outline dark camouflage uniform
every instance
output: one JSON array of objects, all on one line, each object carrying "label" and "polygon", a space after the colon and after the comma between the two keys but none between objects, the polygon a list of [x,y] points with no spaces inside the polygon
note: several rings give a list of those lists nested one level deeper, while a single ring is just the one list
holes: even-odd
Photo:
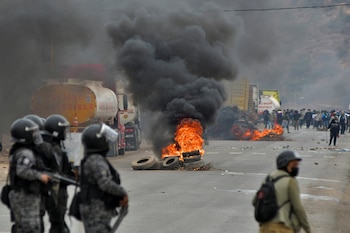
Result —
[{"label": "dark camouflage uniform", "polygon": [[[91,187],[99,189],[97,192],[107,193],[116,197],[113,199],[119,200],[126,196],[127,194],[123,187],[120,186],[119,175],[111,166],[107,160],[102,155],[96,154],[92,154],[82,161],[81,174],[81,193],[89,194],[93,193]],[[80,210],[86,233],[93,233],[110,232],[111,230],[110,224],[113,217],[115,216],[116,212],[115,208],[107,208],[108,204],[106,204],[105,200],[97,198],[89,198],[86,201],[82,196],[82,204],[80,204]],[[117,182],[114,178],[113,174],[117,175]]]},{"label": "dark camouflage uniform", "polygon": [[[24,181],[27,184],[34,184],[34,182],[40,182],[41,173],[35,169],[37,163],[35,155],[33,151],[27,148],[19,148],[10,157],[10,165],[15,172],[12,176],[11,181],[11,185],[13,189],[9,194],[11,210],[15,220],[15,232],[28,233],[41,233],[40,214],[40,202],[41,196],[40,189],[40,185],[21,185]],[[10,171],[10,178],[11,176],[11,169]]]},{"label": "dark camouflage uniform", "polygon": [[[64,219],[67,208],[68,194],[67,189],[67,185],[63,183],[53,183],[50,190],[50,195],[47,197],[45,206],[49,216],[49,220],[51,225],[49,232],[52,233],[68,233],[69,231]],[[60,143],[52,142],[52,152],[56,158],[57,166],[56,168],[51,167],[52,171],[57,173],[69,176],[74,180],[74,173],[73,173],[66,153],[61,149]]]}]

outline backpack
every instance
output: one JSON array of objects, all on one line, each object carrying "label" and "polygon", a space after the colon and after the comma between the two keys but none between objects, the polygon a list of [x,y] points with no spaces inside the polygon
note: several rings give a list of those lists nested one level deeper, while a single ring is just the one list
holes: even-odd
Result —
[{"label": "backpack", "polygon": [[265,184],[264,182],[259,189],[256,194],[256,201],[254,206],[255,210],[254,216],[257,222],[262,223],[268,222],[269,221],[273,219],[277,214],[279,209],[287,203],[290,201],[288,200],[285,202],[280,206],[278,206],[275,190],[275,186],[274,183],[278,181],[280,179],[286,177],[291,177],[288,175],[283,175],[278,177],[274,179],[268,175],[265,180]]}]

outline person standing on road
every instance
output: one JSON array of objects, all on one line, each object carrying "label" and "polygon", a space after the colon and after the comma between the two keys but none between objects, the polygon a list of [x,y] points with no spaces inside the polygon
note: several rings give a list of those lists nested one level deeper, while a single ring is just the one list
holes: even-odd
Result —
[{"label": "person standing on road", "polygon": [[81,162],[80,179],[80,185],[81,203],[79,208],[86,233],[93,233],[110,232],[111,228],[110,224],[112,219],[116,214],[116,208],[120,206],[123,208],[128,208],[128,196],[126,190],[121,186],[120,177],[118,173],[105,157],[109,149],[109,142],[114,142],[118,139],[118,135],[116,131],[104,124],[93,124],[84,129],[82,136],[82,141],[84,148],[84,158]]},{"label": "person standing on road", "polygon": [[340,116],[339,118],[340,130],[340,134],[345,134],[345,132],[347,125],[347,116],[346,116],[344,111],[342,111]]},{"label": "person standing on road", "polygon": [[283,117],[283,111],[280,109],[279,108],[276,114],[276,118],[277,124],[282,125]]},{"label": "person standing on road", "polygon": [[12,189],[9,193],[9,197],[12,219],[15,223],[12,227],[11,232],[16,233],[23,233],[27,232],[34,233],[42,233],[40,216],[41,198],[43,187],[50,181],[50,176],[42,172],[43,167],[43,163],[35,144],[39,144],[43,141],[40,135],[38,126],[32,120],[22,118],[15,121],[12,125],[10,130],[12,139],[15,141],[10,150],[10,168],[9,172],[10,182]]},{"label": "person standing on road", "polygon": [[263,113],[264,128],[267,129],[271,129],[270,113],[269,112],[266,108]]},{"label": "person standing on road", "polygon": [[306,114],[305,112],[304,118],[306,126],[306,128],[309,128],[311,124],[313,117],[312,119],[312,114],[311,109],[307,109]]},{"label": "person standing on road", "polygon": [[[55,165],[50,167],[51,171],[69,177],[74,180],[75,174],[73,171],[73,168],[69,162],[68,155],[64,149],[64,145],[63,143],[66,138],[66,134],[69,130],[70,124],[66,118],[61,115],[55,114],[48,116],[44,124],[44,129],[51,137],[50,143],[52,152],[54,156],[56,161]],[[52,183],[50,190],[50,195],[46,199],[45,205],[49,216],[49,220],[51,225],[50,228],[49,233],[69,233],[69,229],[65,221],[65,216],[67,209],[68,193],[67,188],[67,184],[60,182]]]},{"label": "person standing on road", "polygon": [[293,118],[293,122],[294,130],[299,130],[299,122],[300,114],[298,110],[295,110],[293,116],[294,120]]},{"label": "person standing on road", "polygon": [[336,117],[334,117],[331,121],[328,126],[328,128],[330,131],[330,136],[329,147],[332,143],[332,139],[333,141],[333,145],[336,146],[337,138],[339,136],[339,132],[340,128],[339,123]]},{"label": "person standing on road", "polygon": [[[277,169],[269,175],[274,179],[278,177],[288,175],[278,180],[275,184],[276,195],[277,201],[280,207],[276,216],[271,221],[260,224],[259,233],[295,233],[300,232],[301,227],[306,233],[311,233],[311,229],[306,212],[301,201],[299,186],[295,177],[298,175],[299,169],[299,162],[302,160],[296,151],[288,151],[288,150],[279,154],[276,159]],[[255,195],[252,202],[254,206],[257,199]]]},{"label": "person standing on road", "polygon": [[288,108],[285,112],[285,110],[283,110],[282,123],[282,127],[283,129],[286,128],[288,133],[290,133],[289,128],[289,124],[290,120],[289,115],[289,111]]},{"label": "person standing on road", "polygon": [[[38,153],[42,161],[44,166],[47,171],[54,167],[57,167],[57,164],[56,159],[53,153],[50,143],[46,142],[47,137],[47,133],[44,133],[44,120],[37,115],[33,114],[31,114],[23,117],[23,118],[31,120],[39,127],[39,131],[36,133],[39,133],[43,140],[39,142],[36,143],[37,149],[38,149]],[[43,190],[42,189],[41,204],[40,210],[41,226],[41,232],[44,233],[45,231],[44,218],[46,210],[46,206],[45,205],[46,201],[50,194],[50,188],[52,183],[50,181],[49,184],[45,186]]]}]

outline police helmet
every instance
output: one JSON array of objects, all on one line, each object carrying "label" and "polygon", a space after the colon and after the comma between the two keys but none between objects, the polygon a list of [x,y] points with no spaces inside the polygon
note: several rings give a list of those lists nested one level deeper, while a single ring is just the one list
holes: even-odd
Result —
[{"label": "police helmet", "polygon": [[41,118],[38,116],[34,114],[28,114],[30,115],[26,115],[24,118],[32,120],[32,121],[38,125],[39,129],[40,130],[44,130],[44,123],[43,118]]},{"label": "police helmet", "polygon": [[104,124],[92,124],[84,129],[82,133],[82,142],[87,153],[96,152],[104,152],[109,150],[109,142],[118,140],[118,133],[114,130],[108,126]]},{"label": "police helmet", "polygon": [[302,160],[297,152],[293,151],[291,151],[287,150],[278,155],[277,159],[276,160],[277,165],[277,169],[281,169],[286,167],[290,161],[296,160],[300,161]]},{"label": "police helmet", "polygon": [[13,140],[20,143],[29,144],[33,142],[33,133],[38,130],[39,130],[39,126],[31,120],[30,119],[22,118],[20,119],[18,119],[12,123],[10,131]]},{"label": "police helmet", "polygon": [[69,126],[70,128],[70,124],[66,118],[61,115],[57,114],[53,114],[55,115],[50,115],[46,120],[44,124],[44,129],[48,132],[55,138],[59,140],[65,140],[66,136],[66,130]]}]

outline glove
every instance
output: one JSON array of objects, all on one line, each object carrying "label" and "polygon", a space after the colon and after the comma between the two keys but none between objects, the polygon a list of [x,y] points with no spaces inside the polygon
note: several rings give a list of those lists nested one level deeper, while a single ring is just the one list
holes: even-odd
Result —
[{"label": "glove", "polygon": [[33,136],[32,134],[34,144],[38,146],[39,145],[43,143],[44,142],[40,132],[41,131],[37,130],[33,132]]}]

